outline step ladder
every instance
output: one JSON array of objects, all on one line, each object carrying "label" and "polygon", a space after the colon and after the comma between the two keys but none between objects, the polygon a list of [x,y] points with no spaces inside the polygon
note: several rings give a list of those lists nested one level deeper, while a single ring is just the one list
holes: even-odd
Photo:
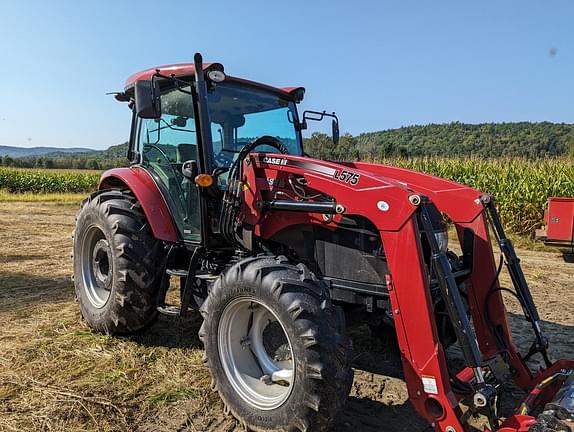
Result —
[{"label": "step ladder", "polygon": [[[174,317],[175,316],[183,316],[188,312],[190,305],[193,301],[193,284],[188,284],[187,280],[190,270],[174,268],[168,268],[162,282],[162,291],[160,295],[164,300],[162,303],[157,306],[157,311],[161,314]],[[180,305],[174,305],[165,303],[165,299],[170,284],[169,283],[171,277],[177,277],[181,278],[181,291],[180,295],[181,303]],[[213,274],[201,272],[194,272],[195,274],[194,279],[197,279],[205,281],[214,281],[218,276]],[[193,258],[190,267],[193,271]]]}]

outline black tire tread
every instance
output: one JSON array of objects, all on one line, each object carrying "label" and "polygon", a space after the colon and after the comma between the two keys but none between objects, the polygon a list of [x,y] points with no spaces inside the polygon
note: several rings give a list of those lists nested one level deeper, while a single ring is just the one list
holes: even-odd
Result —
[{"label": "black tire tread", "polygon": [[92,194],[82,202],[80,211],[76,219],[77,223],[74,235],[74,255],[79,254],[76,250],[76,242],[82,222],[82,218],[88,214],[99,215],[105,220],[103,229],[108,231],[113,240],[111,245],[114,258],[114,285],[110,299],[105,306],[105,312],[101,314],[93,314],[87,300],[82,298],[85,294],[79,277],[74,277],[76,294],[80,302],[82,315],[91,327],[98,331],[110,334],[129,334],[134,333],[152,324],[157,317],[156,296],[162,274],[162,261],[165,255],[162,242],[154,238],[140,204],[130,191],[104,190]]},{"label": "black tire tread", "polygon": [[333,424],[336,414],[340,412],[345,403],[353,381],[352,358],[352,349],[350,340],[344,333],[345,324],[340,322],[342,315],[330,301],[328,288],[304,264],[292,264],[284,257],[257,256],[245,259],[232,265],[214,284],[209,296],[200,309],[204,319],[199,335],[206,348],[205,361],[214,374],[213,356],[218,356],[217,347],[210,346],[206,321],[217,312],[217,298],[223,295],[226,289],[233,284],[250,284],[258,286],[262,290],[268,290],[289,313],[293,324],[306,349],[305,368],[308,379],[306,393],[303,403],[307,409],[294,412],[290,424],[277,425],[271,428],[253,424],[248,424],[222,391],[218,379],[214,379],[214,387],[219,393],[226,407],[239,421],[250,429],[259,432],[274,430],[326,430]]}]

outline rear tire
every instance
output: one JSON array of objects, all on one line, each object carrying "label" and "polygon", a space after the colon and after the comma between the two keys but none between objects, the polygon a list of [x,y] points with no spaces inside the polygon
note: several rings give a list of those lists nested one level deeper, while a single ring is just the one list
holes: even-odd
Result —
[{"label": "rear tire", "polygon": [[128,334],[136,332],[153,323],[157,317],[156,298],[160,284],[165,256],[163,244],[153,237],[140,205],[131,193],[113,190],[94,193],[82,203],[81,209],[76,219],[73,250],[74,264],[74,285],[82,316],[91,328],[109,334]]},{"label": "rear tire", "polygon": [[[327,430],[344,406],[353,381],[351,343],[344,333],[344,315],[331,303],[326,285],[320,281],[303,264],[293,265],[284,257],[251,257],[234,264],[215,282],[208,297],[200,309],[204,319],[199,335],[205,347],[205,361],[211,371],[214,389],[218,391],[228,412],[232,413],[247,429],[258,431],[290,431]],[[252,330],[262,320],[267,322],[259,332],[261,336],[274,324],[279,322],[286,342],[268,356],[259,354],[263,345],[267,351],[273,340],[263,340],[257,348]],[[272,358],[278,362],[281,376],[289,376],[285,381],[269,379],[267,362]]]}]

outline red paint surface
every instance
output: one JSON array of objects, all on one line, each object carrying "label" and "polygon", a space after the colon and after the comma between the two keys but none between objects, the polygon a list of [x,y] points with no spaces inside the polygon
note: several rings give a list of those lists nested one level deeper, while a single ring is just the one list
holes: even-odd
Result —
[{"label": "red paint surface", "polygon": [[[194,75],[195,69],[193,62],[188,64],[176,64],[164,65],[151,68],[133,74],[125,81],[125,87],[126,89],[134,85],[137,80],[149,80],[156,72],[158,68],[163,75],[169,75],[174,74],[177,76],[187,76]],[[202,68],[207,69],[212,63],[204,63]]]},{"label": "red paint surface", "polygon": [[[131,89],[137,80],[149,80],[156,72],[159,68],[161,74],[165,75],[169,75],[173,74],[179,77],[190,76],[195,75],[195,67],[193,63],[186,63],[184,64],[174,64],[159,66],[141,71],[131,75],[125,82],[125,90]],[[300,89],[302,87],[290,87],[280,88],[244,79],[226,75],[226,80],[232,81],[254,86],[287,96],[292,96],[292,92]],[[204,70],[215,63],[203,63],[203,68]]]},{"label": "red paint surface", "polygon": [[[413,194],[425,195],[454,222],[462,246],[464,228],[469,229],[475,234],[473,272],[469,281],[469,303],[478,341],[484,361],[502,352],[508,356],[510,364],[516,372],[515,383],[527,391],[561,367],[573,367],[572,361],[559,361],[552,367],[534,374],[530,372],[513,344],[501,293],[488,295],[496,278],[496,266],[482,204],[478,200],[482,193],[469,187],[418,172],[387,166],[363,163],[337,163],[287,155],[271,155],[275,163],[262,162],[262,155],[252,153],[244,167],[244,212],[246,222],[255,225],[257,235],[267,239],[293,224],[302,223],[318,224],[328,228],[335,228],[340,216],[336,216],[332,222],[325,222],[320,215],[279,211],[265,211],[256,203],[272,199],[278,191],[292,194],[288,182],[289,175],[304,176],[307,181],[306,187],[310,195],[320,190],[344,206],[346,216],[360,215],[368,218],[380,232],[389,268],[387,282],[399,346],[410,400],[417,412],[439,431],[444,431],[448,425],[459,431],[469,431],[474,429],[460,423],[462,412],[459,406],[461,396],[454,393],[450,385],[445,357],[433,318],[433,307],[429,297],[427,268],[422,260],[420,236],[415,216],[416,207],[410,203],[409,196]],[[505,421],[503,432],[527,431],[534,420],[531,416],[513,416]],[[354,186],[320,170],[339,170],[346,169],[361,175],[359,182]],[[494,325],[501,329],[507,346],[499,347],[486,322],[486,307]],[[435,378],[438,394],[426,394],[422,382],[423,376]],[[430,398],[439,403],[444,412],[436,418],[428,408]],[[376,205],[382,199],[388,204],[388,211],[381,211]],[[468,369],[459,377],[465,381],[472,378],[472,371]],[[553,395],[547,394],[539,403],[544,403]],[[297,165],[305,162],[313,167]]]},{"label": "red paint surface", "polygon": [[103,173],[100,180],[99,189],[112,188],[116,188],[118,181],[124,184],[135,195],[143,210],[155,238],[170,242],[176,242],[178,239],[177,231],[166,203],[159,189],[149,173],[142,168],[136,166],[128,168],[118,168],[109,170]]},{"label": "red paint surface", "polygon": [[556,241],[562,241],[569,242],[574,241],[574,198],[558,197],[548,199],[548,209],[545,215],[547,228],[547,240]]}]

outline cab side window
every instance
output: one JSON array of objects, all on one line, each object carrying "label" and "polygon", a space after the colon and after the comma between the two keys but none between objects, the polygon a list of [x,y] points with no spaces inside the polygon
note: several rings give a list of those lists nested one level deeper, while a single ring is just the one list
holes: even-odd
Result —
[{"label": "cab side window", "polygon": [[161,95],[162,115],[160,119],[140,119],[137,138],[138,146],[138,151],[141,155],[141,163],[153,177],[162,192],[182,237],[187,240],[194,241],[200,241],[200,223],[198,195],[196,185],[181,175],[181,169],[184,162],[190,160],[197,160],[198,156],[197,147],[197,139],[192,100],[190,95],[172,88]]}]

